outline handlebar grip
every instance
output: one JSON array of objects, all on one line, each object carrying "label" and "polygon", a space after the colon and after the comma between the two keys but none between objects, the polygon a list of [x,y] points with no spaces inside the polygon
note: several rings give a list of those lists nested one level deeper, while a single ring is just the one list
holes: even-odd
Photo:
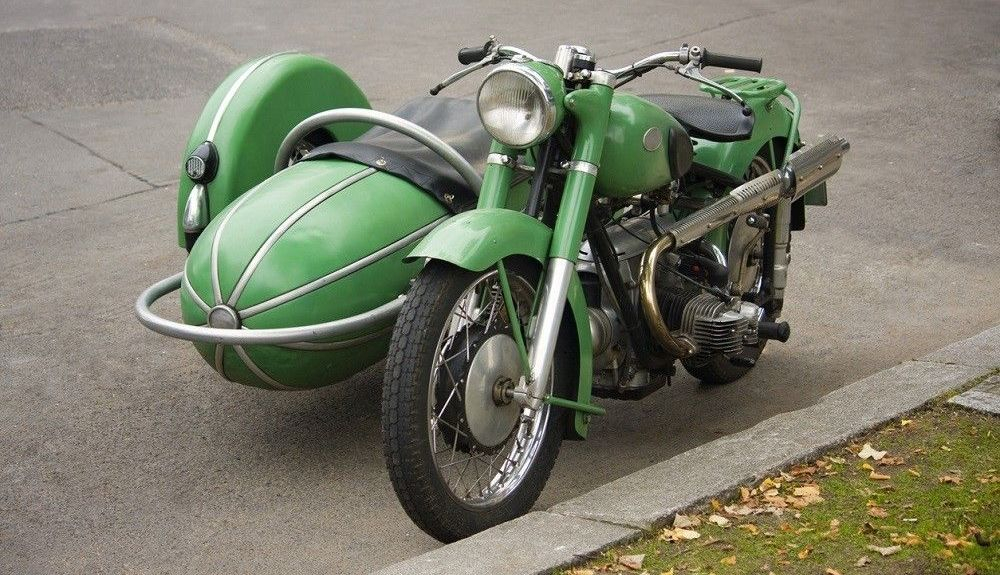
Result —
[{"label": "handlebar grip", "polygon": [[484,46],[477,48],[461,48],[458,52],[458,61],[463,65],[471,64],[479,61],[486,57],[489,51],[490,44],[488,41]]},{"label": "handlebar grip", "polygon": [[701,59],[701,63],[706,66],[710,66],[736,69],[760,73],[762,69],[762,60],[759,58],[754,58],[711,52],[707,50],[703,50],[703,55]]}]

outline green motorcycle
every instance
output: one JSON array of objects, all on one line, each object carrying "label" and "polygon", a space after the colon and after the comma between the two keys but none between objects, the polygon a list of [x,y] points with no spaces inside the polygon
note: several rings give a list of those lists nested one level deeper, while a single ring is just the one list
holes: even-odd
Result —
[{"label": "green motorcycle", "polygon": [[[760,72],[760,59],[723,55],[688,44],[617,69],[603,69],[585,46],[560,46],[551,62],[491,39],[482,47],[459,50],[459,61],[467,66],[431,90],[432,96],[475,70],[491,66],[474,100],[421,97],[392,114],[370,110],[364,94],[342,71],[326,61],[298,54],[273,54],[235,70],[211,97],[192,135],[184,162],[178,205],[178,242],[190,251],[183,271],[149,287],[135,304],[140,322],[161,334],[193,341],[201,356],[228,380],[269,389],[307,389],[338,382],[386,357],[382,404],[382,433],[387,467],[400,502],[418,526],[441,541],[458,540],[529,511],[547,480],[563,439],[585,439],[591,417],[606,412],[592,398],[641,399],[669,382],[678,361],[696,378],[711,385],[735,381],[755,366],[768,340],[787,341],[791,328],[779,320],[787,280],[791,231],[804,229],[806,205],[826,205],[826,180],[838,170],[850,145],[836,136],[805,147],[798,136],[799,101],[781,80],[731,75],[710,79],[700,73],[706,65]],[[632,95],[618,88],[660,68],[700,83],[705,96]],[[150,309],[155,300],[179,290],[182,322],[162,318]]]}]

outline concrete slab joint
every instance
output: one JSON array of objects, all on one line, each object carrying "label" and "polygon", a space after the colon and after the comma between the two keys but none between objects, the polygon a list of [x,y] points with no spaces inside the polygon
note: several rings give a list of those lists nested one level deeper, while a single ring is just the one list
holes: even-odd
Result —
[{"label": "concrete slab joint", "polygon": [[[829,393],[812,406],[775,416],[741,432],[715,440],[626,476],[542,512],[535,512],[477,535],[383,569],[379,575],[483,573],[502,574],[543,573],[584,560],[613,545],[637,538],[645,531],[667,523],[675,513],[812,456],[851,437],[918,408],[926,402],[1000,366],[1000,325],[916,360],[905,362]],[[1000,378],[993,377],[981,387],[956,397],[956,403],[1000,406]]]}]

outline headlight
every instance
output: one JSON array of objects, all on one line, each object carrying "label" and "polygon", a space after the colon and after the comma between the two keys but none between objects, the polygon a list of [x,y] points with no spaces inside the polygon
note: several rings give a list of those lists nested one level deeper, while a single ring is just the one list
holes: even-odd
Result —
[{"label": "headlight", "polygon": [[515,148],[524,148],[532,146],[549,137],[557,127],[561,115],[563,91],[561,73],[546,65],[537,69],[529,64],[511,64],[496,68],[485,78],[479,90],[477,100],[478,112],[485,129],[499,142]]}]

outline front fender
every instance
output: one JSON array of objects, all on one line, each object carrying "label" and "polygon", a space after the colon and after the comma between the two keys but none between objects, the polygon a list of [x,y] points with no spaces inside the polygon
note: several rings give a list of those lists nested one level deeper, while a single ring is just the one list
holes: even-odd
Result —
[{"label": "front fender", "polygon": [[[425,258],[445,261],[462,268],[477,272],[485,270],[502,259],[512,256],[526,256],[544,265],[547,259],[552,235],[552,230],[537,220],[517,211],[501,208],[488,208],[469,211],[455,216],[438,226],[411,251],[407,261]],[[573,274],[567,296],[569,305],[563,326],[570,322],[575,328],[575,340],[579,366],[577,396],[577,402],[589,404],[591,400],[592,372],[592,345],[587,305],[578,276]],[[569,439],[586,439],[590,416],[575,411],[573,428],[569,432]]]},{"label": "front fender", "polygon": [[540,263],[545,263],[552,234],[552,230],[537,220],[517,211],[501,208],[486,208],[473,210],[454,216],[436,228],[415,247],[408,257],[410,261],[422,258],[442,260],[472,271],[483,271],[503,258],[515,255],[529,256]]}]

